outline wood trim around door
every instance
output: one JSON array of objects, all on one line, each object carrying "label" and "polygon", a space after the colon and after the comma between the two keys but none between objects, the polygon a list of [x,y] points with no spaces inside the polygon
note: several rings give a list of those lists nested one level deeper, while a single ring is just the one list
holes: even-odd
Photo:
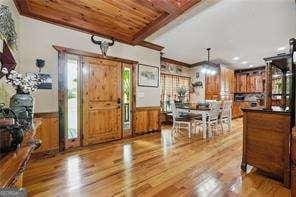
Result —
[{"label": "wood trim around door", "polygon": [[70,54],[81,56],[87,57],[91,57],[103,59],[108,60],[117,61],[122,63],[126,63],[136,65],[138,64],[138,61],[130,60],[116,57],[108,56],[104,56],[100,54],[89,52],[84,51],[75,49],[68,48],[60,46],[53,45],[53,48],[57,50],[58,52]]},{"label": "wood trim around door", "polygon": [[66,85],[67,81],[66,68],[66,53],[59,51],[58,54],[58,103],[59,123],[59,151],[64,151],[65,149],[65,119],[66,121],[65,115],[66,107],[66,97],[67,89]]},{"label": "wood trim around door", "polygon": [[[84,57],[92,57],[109,60],[117,61],[123,63],[132,64],[132,95],[133,93],[132,100],[133,98],[132,107],[132,119],[136,111],[136,98],[137,76],[137,68],[138,62],[133,60],[124,59],[115,57],[105,57],[99,54],[69,48],[53,45],[53,48],[57,50],[58,54],[58,90],[59,122],[59,151],[64,151],[66,147],[65,138],[65,119],[66,103],[65,105],[66,99],[66,94],[65,96],[67,79],[66,76],[66,54],[78,55],[80,61]],[[82,125],[81,123],[80,128],[80,134],[81,140],[83,137],[83,132]],[[132,135],[127,137],[132,137],[134,132],[134,121],[132,121]],[[84,110],[80,110],[80,121],[82,124],[82,112]],[[82,91],[83,87],[79,90]]]}]

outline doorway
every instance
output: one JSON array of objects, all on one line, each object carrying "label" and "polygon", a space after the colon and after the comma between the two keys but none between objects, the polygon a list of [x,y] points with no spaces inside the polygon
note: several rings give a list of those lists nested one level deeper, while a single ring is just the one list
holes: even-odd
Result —
[{"label": "doorway", "polygon": [[63,61],[59,59],[59,66],[64,66],[59,73],[59,78],[63,76],[63,80],[59,80],[59,100],[60,122],[60,141],[64,142],[62,150],[82,146],[112,141],[128,137],[132,135],[132,125],[133,111],[135,106],[134,101],[134,85],[133,81],[134,75],[134,63],[124,62],[117,58],[114,60],[109,58],[97,57],[83,55],[78,54],[76,55],[66,53],[63,55],[59,53],[59,57],[64,57]]},{"label": "doorway", "polygon": [[83,65],[83,119],[83,145],[95,144],[98,143],[121,139],[122,135],[122,89],[121,83],[122,79],[121,68],[121,63],[119,62],[89,57],[85,57]]}]

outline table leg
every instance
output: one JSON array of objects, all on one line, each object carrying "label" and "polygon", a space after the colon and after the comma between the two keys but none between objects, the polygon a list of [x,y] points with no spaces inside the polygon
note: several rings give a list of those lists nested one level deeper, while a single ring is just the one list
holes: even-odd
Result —
[{"label": "table leg", "polygon": [[189,134],[188,132],[188,137],[191,138],[191,131],[192,127],[191,126],[191,122],[189,122],[189,132],[188,130]]},{"label": "table leg", "polygon": [[206,114],[204,113],[202,113],[202,118],[203,132],[203,138],[206,139],[207,137],[207,127],[206,118]]}]

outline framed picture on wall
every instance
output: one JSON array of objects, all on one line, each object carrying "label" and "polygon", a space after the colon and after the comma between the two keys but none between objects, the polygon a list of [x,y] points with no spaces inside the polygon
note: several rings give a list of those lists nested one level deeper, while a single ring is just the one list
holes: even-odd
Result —
[{"label": "framed picture on wall", "polygon": [[40,73],[39,75],[42,81],[43,82],[38,85],[38,89],[52,89],[52,79],[50,75],[51,74],[42,74]]},{"label": "framed picture on wall", "polygon": [[159,85],[159,68],[155,66],[151,66],[142,64],[139,64],[138,67],[138,86],[149,87],[158,87]]}]

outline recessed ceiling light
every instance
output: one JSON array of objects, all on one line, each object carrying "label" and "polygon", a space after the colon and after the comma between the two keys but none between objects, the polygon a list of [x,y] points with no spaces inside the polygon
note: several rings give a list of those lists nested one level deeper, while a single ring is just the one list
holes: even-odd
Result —
[{"label": "recessed ceiling light", "polygon": [[282,51],[286,49],[286,47],[280,47],[276,50],[281,51]]},{"label": "recessed ceiling light", "polygon": [[253,65],[249,65],[249,67],[253,67]]},{"label": "recessed ceiling light", "polygon": [[247,64],[248,62],[247,61],[243,61],[242,64]]},{"label": "recessed ceiling light", "polygon": [[235,60],[235,61],[240,59],[238,58],[240,57],[234,57],[233,60]]}]

